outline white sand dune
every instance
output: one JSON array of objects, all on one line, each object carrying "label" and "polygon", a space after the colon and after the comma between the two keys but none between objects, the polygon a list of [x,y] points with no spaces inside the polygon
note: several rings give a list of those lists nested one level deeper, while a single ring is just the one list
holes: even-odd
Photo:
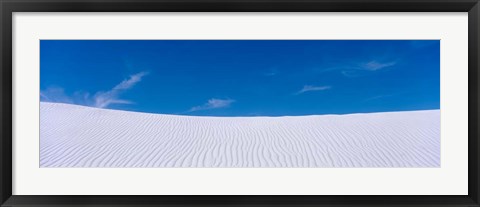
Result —
[{"label": "white sand dune", "polygon": [[42,102],[40,106],[41,115],[40,146],[40,167],[47,167],[440,167],[440,110],[435,110],[339,115],[292,116],[288,117],[202,117],[153,114],[102,109],[74,105]]}]

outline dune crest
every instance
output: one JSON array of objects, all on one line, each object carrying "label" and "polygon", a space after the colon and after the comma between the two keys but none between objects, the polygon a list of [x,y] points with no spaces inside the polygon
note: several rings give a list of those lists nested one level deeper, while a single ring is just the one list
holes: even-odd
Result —
[{"label": "dune crest", "polygon": [[440,110],[435,110],[360,114],[277,117],[202,117],[153,114],[102,109],[67,104],[40,102],[40,167],[226,167],[440,167]]}]

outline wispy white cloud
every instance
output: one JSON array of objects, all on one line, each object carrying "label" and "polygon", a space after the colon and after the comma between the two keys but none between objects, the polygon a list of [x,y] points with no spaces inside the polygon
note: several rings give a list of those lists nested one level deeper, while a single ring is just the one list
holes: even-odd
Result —
[{"label": "wispy white cloud", "polygon": [[89,93],[80,91],[76,91],[70,96],[66,94],[63,88],[59,87],[50,87],[45,90],[40,91],[40,100],[43,101],[50,102],[67,103],[83,105],[91,106],[101,108],[107,107],[112,104],[132,104],[133,102],[128,100],[120,99],[119,97],[121,93],[131,88],[135,85],[142,80],[142,78],[148,73],[144,72],[142,72],[132,75],[118,84],[108,91],[102,91],[98,92],[92,97]]},{"label": "wispy white cloud", "polygon": [[350,77],[356,77],[368,75],[373,73],[377,71],[383,70],[396,65],[400,61],[396,60],[385,61],[381,59],[374,59],[376,60],[365,61],[367,62],[353,61],[338,61],[338,63],[331,63],[332,67],[320,68],[315,69],[316,72],[325,72],[338,71],[345,76]]},{"label": "wispy white cloud", "polygon": [[264,76],[273,76],[277,75],[279,71],[276,69],[273,69],[269,70],[270,71],[264,73]]},{"label": "wispy white cloud", "polygon": [[43,101],[51,101],[49,97],[44,93],[46,92],[40,91],[40,100]]},{"label": "wispy white cloud", "polygon": [[396,65],[398,61],[387,61],[374,60],[367,62],[348,65],[347,65],[339,67],[337,68],[340,69],[342,74],[347,77],[359,77],[371,74],[371,73],[385,69]]},{"label": "wispy white cloud", "polygon": [[69,103],[73,103],[73,99],[65,94],[65,92],[63,88],[59,87],[50,87],[45,90],[40,91],[40,100],[43,101],[52,102]]},{"label": "wispy white cloud", "polygon": [[125,100],[119,99],[119,95],[126,90],[130,89],[131,88],[136,84],[141,81],[143,76],[147,75],[147,73],[145,72],[142,72],[132,75],[127,79],[116,85],[115,87],[108,91],[102,92],[104,91],[98,92],[96,93],[94,97],[94,106],[100,108],[104,108],[112,104],[131,104],[132,102],[128,100]]},{"label": "wispy white cloud", "polygon": [[211,98],[213,99],[209,99],[208,102],[202,105],[193,107],[188,111],[191,112],[205,110],[230,107],[229,106],[236,100],[230,99],[219,99]]},{"label": "wispy white cloud", "polygon": [[298,95],[306,92],[315,91],[320,91],[327,90],[331,88],[331,86],[317,86],[309,85],[305,85],[302,89],[296,92],[295,95]]},{"label": "wispy white cloud", "polygon": [[386,62],[381,62],[373,60],[373,61],[368,62],[360,65],[361,68],[367,70],[371,71],[375,71],[383,69],[388,67],[393,66],[396,64],[396,61]]}]

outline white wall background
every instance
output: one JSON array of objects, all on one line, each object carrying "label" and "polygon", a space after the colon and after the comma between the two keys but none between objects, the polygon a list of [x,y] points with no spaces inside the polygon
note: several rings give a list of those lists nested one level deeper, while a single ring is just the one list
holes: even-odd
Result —
[{"label": "white wall background", "polygon": [[[467,144],[468,116],[467,13],[15,13],[13,18],[14,54],[13,62],[14,104],[14,138],[13,195],[62,195],[85,194],[93,195],[160,194],[264,194],[277,195],[281,194],[344,195],[443,195],[467,195]],[[39,39],[441,39],[441,168],[273,168],[116,168],[39,168]]]}]

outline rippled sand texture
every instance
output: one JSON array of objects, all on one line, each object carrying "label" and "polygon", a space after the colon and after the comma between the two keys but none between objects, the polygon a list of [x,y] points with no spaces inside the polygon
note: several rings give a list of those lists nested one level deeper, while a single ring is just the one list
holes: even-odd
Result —
[{"label": "rippled sand texture", "polygon": [[440,110],[339,115],[298,116],[284,117],[211,117],[164,115],[102,109],[73,105],[41,102],[40,149],[40,167],[47,167],[270,167],[440,167]]}]

